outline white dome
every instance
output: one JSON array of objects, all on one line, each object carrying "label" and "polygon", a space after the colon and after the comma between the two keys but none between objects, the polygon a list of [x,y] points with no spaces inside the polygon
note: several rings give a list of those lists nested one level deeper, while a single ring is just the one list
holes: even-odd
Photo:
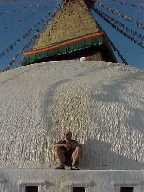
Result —
[{"label": "white dome", "polygon": [[79,142],[83,144],[83,158],[80,166],[85,169],[139,169],[143,168],[144,162],[144,79],[144,73],[131,67],[111,63],[97,62],[64,61],[62,62],[53,62],[36,64],[5,72],[0,74],[0,163],[1,167],[33,167],[37,168],[48,167],[53,167],[54,158],[53,151],[53,144],[57,141],[62,138],[64,130],[68,128],[72,131],[74,136]]}]

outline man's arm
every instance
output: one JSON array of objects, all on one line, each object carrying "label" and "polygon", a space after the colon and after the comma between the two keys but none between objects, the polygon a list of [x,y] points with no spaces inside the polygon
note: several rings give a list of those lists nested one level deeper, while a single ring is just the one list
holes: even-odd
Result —
[{"label": "man's arm", "polygon": [[72,143],[73,147],[73,148],[80,147],[81,146],[78,141],[74,140],[73,141],[73,145]]},{"label": "man's arm", "polygon": [[55,144],[54,147],[65,147],[65,144]]},{"label": "man's arm", "polygon": [[65,147],[65,145],[64,141],[60,140],[62,141],[57,142],[59,143],[54,144],[54,148],[57,147]]}]

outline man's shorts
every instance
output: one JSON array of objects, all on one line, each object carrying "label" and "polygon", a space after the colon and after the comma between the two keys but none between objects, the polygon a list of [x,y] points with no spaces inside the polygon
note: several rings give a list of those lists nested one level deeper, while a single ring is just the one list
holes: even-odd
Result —
[{"label": "man's shorts", "polygon": [[71,166],[72,162],[72,156],[73,150],[71,150],[67,151],[64,147],[64,149],[65,163],[65,165],[70,166]]}]

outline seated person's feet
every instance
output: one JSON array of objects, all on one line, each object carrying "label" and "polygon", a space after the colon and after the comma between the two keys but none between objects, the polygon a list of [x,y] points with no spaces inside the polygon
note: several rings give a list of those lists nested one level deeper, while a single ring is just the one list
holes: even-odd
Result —
[{"label": "seated person's feet", "polygon": [[79,170],[81,169],[77,166],[73,166],[72,165],[71,170]]},{"label": "seated person's feet", "polygon": [[64,165],[59,165],[59,166],[54,169],[65,169]]}]

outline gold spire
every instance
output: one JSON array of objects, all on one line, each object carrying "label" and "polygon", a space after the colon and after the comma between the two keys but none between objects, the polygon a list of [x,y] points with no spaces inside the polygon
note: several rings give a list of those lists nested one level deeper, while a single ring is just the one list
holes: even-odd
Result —
[{"label": "gold spire", "polygon": [[70,39],[76,38],[81,36],[99,31],[99,30],[94,20],[90,14],[90,12],[84,0],[73,0],[69,1],[66,1],[64,4],[62,9],[58,11],[53,19],[52,23],[51,25],[46,27],[45,29],[40,35],[39,39],[35,42],[34,49],[38,49],[44,47],[46,47],[53,43],[60,42]]}]

